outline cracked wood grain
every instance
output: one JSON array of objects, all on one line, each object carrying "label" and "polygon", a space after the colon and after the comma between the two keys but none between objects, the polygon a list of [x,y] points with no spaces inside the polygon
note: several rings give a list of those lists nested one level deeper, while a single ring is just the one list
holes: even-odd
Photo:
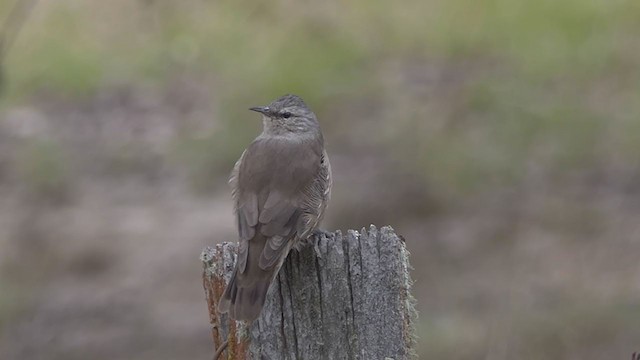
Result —
[{"label": "cracked wood grain", "polygon": [[227,315],[215,312],[222,289],[229,279],[235,262],[236,244],[224,243],[205,249],[201,257],[204,264],[203,282],[210,316],[214,346],[220,346],[227,338],[229,342],[224,359],[303,359],[307,360],[344,359],[407,359],[415,357],[413,350],[415,340],[413,327],[416,316],[411,289],[409,255],[404,242],[390,227],[377,228],[373,225],[367,230],[358,231],[350,230],[344,235],[339,231],[319,239],[311,246],[290,253],[269,291],[266,304],[259,318],[251,325],[230,320]]}]

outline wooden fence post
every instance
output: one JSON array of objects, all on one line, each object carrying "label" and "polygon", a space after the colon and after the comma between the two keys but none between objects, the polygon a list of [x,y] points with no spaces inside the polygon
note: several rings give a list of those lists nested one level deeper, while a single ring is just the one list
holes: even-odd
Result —
[{"label": "wooden fence post", "polygon": [[232,321],[226,314],[217,313],[216,306],[234,267],[236,252],[236,243],[223,243],[205,249],[201,256],[204,266],[203,281],[212,327],[212,337],[217,350],[226,339],[229,343],[222,359],[288,359],[295,360],[360,359],[364,360],[407,359],[414,357],[414,322],[416,315],[411,289],[409,254],[402,239],[388,226],[378,230],[373,224],[367,232],[364,228],[359,232],[350,229],[344,237],[339,230],[328,237],[322,237],[315,245],[307,247],[298,252],[293,249],[268,292],[265,306],[259,318],[249,327],[243,322]]}]

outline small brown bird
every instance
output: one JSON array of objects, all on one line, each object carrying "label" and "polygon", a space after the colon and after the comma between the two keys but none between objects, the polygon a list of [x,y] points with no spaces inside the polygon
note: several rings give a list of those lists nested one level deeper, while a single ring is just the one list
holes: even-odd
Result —
[{"label": "small brown bird", "polygon": [[222,313],[228,312],[233,319],[252,321],[258,317],[265,302],[268,289],[292,247],[314,234],[322,218],[330,195],[331,183],[331,169],[324,145],[323,136],[315,114],[309,109],[300,97],[293,95],[286,95],[265,106],[249,109],[262,114],[263,131],[245,150],[236,164],[230,178],[239,236],[238,254],[235,269],[220,301],[218,309]]}]

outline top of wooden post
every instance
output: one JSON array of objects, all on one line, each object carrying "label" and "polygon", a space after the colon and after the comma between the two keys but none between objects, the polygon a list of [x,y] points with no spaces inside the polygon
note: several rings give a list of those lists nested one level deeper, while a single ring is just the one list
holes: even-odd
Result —
[{"label": "top of wooden post", "polygon": [[236,244],[226,242],[204,250],[201,256],[204,266],[203,278],[209,306],[214,341],[217,347],[226,339],[230,339],[227,359],[384,359],[406,359],[414,356],[414,341],[415,301],[410,292],[412,284],[408,252],[403,239],[388,225],[379,229],[371,225],[368,231],[364,228],[360,231],[349,230],[344,236],[339,230],[327,237],[322,235],[314,244],[299,251],[292,250],[267,295],[267,301],[259,318],[247,328],[246,324],[234,321],[215,311],[218,300],[231,274],[235,262]]}]

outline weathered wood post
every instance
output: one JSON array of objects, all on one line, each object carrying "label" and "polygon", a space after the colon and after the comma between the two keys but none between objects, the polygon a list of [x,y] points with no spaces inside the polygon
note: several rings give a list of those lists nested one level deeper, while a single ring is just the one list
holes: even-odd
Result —
[{"label": "weathered wood post", "polygon": [[364,229],[360,232],[349,230],[345,236],[339,231],[298,252],[292,251],[270,289],[265,306],[259,318],[249,328],[242,322],[234,321],[216,311],[217,303],[232,272],[236,254],[236,243],[224,243],[205,249],[201,256],[204,266],[203,280],[212,326],[212,335],[216,350],[228,339],[224,359],[301,359],[305,360],[360,359],[364,360],[407,359],[413,357],[413,325],[416,315],[411,289],[409,254],[402,239],[396,235],[390,226],[379,230],[372,225],[368,232]]}]

